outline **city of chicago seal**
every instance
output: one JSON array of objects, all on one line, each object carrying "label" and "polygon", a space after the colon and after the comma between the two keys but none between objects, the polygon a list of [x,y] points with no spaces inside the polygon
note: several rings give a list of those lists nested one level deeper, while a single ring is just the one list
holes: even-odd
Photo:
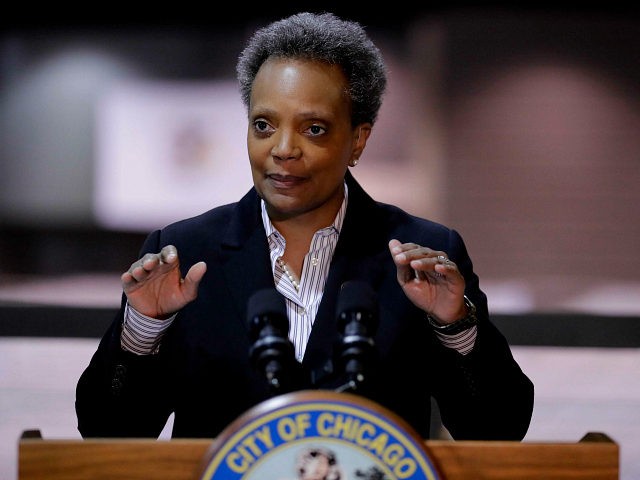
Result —
[{"label": "city of chicago seal", "polygon": [[353,394],[324,391],[303,391],[278,396],[259,404],[230,424],[213,443],[200,470],[199,480],[303,480],[309,478],[320,478],[328,480],[442,480],[428,455],[424,442],[411,427],[396,415],[374,402]]}]

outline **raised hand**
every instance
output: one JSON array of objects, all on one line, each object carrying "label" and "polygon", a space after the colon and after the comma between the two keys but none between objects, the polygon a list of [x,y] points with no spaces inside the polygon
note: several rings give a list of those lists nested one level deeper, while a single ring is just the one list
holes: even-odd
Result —
[{"label": "raised hand", "polygon": [[436,318],[443,324],[450,323],[464,317],[466,311],[464,303],[465,280],[454,262],[449,259],[446,252],[434,250],[414,243],[403,243],[393,238],[389,243],[389,248],[397,269],[397,279],[406,295],[415,305]]},{"label": "raised hand", "polygon": [[205,262],[199,262],[190,267],[184,279],[181,275],[178,253],[176,247],[172,245],[167,245],[157,254],[148,253],[132,264],[130,268],[121,275],[123,290],[127,297],[130,306],[139,312],[150,317],[161,319],[168,318],[197,297],[199,284],[207,268]]}]

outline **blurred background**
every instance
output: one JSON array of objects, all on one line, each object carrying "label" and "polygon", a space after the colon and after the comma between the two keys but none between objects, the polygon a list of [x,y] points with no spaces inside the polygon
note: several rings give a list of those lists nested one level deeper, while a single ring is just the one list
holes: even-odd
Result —
[{"label": "blurred background", "polygon": [[328,10],[363,23],[384,54],[389,68],[389,91],[367,149],[354,175],[373,196],[457,229],[465,239],[495,321],[508,338],[521,365],[536,385],[536,406],[527,441],[577,441],[591,430],[606,433],[621,446],[621,479],[640,478],[640,253],[640,18],[632,5],[613,2],[586,5],[528,3],[500,4],[433,2],[418,7],[400,2],[380,7],[325,2],[316,9],[284,4],[267,8],[239,5],[203,7],[186,4],[147,8],[114,4],[85,11],[81,8],[22,9],[3,17],[0,50],[0,446],[0,478],[16,478],[17,441],[23,429],[40,429],[46,438],[78,438],[73,406],[75,385],[120,301],[119,275],[137,258],[138,249],[148,231],[239,198],[251,185],[245,150],[246,119],[235,84],[235,62],[245,40],[256,28],[299,9]]}]

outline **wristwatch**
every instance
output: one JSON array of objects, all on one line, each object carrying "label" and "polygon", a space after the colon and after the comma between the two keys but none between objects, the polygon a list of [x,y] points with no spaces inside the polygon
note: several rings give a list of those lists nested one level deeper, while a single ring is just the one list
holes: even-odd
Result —
[{"label": "wristwatch", "polygon": [[464,297],[464,303],[468,313],[461,319],[449,324],[444,325],[439,323],[432,315],[428,314],[427,315],[428,320],[432,328],[437,332],[447,335],[455,335],[477,324],[476,307],[465,294]]}]

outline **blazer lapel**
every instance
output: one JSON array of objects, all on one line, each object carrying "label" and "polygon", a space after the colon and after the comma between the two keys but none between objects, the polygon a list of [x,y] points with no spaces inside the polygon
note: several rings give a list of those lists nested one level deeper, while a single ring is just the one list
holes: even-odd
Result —
[{"label": "blazer lapel", "polygon": [[234,302],[240,317],[245,324],[247,306],[249,299],[254,292],[266,288],[275,288],[269,257],[268,245],[264,228],[261,219],[259,198],[253,188],[237,203],[236,210],[230,220],[228,229],[224,237],[221,250],[222,269],[228,283],[230,292],[230,301]]},{"label": "blazer lapel", "polygon": [[[331,265],[322,300],[317,313],[304,357],[303,364],[310,372],[316,383],[333,373],[333,351],[338,337],[337,314],[337,305],[340,289],[343,283],[350,280],[362,280],[367,282],[377,291],[384,272],[383,266],[384,260],[389,258],[386,235],[380,231],[380,225],[370,219],[378,218],[376,214],[377,205],[348,172],[346,177],[349,190],[349,201],[344,223]],[[362,239],[368,239],[364,245]]]}]

